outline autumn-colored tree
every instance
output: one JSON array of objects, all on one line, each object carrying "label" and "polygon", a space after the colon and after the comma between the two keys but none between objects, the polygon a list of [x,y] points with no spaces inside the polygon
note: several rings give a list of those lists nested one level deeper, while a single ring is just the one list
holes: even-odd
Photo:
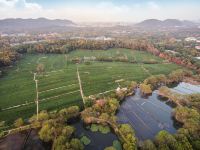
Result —
[{"label": "autumn-colored tree", "polygon": [[178,143],[177,149],[189,150],[193,150],[192,146],[187,138],[184,134],[176,134],[174,135]]},{"label": "autumn-colored tree", "polygon": [[153,75],[145,79],[144,82],[146,84],[150,84],[152,89],[154,89],[158,87],[159,86],[164,84],[165,85],[167,81],[167,79],[165,75],[161,74],[159,75],[154,75],[153,77]]},{"label": "autumn-colored tree", "polygon": [[84,148],[84,147],[80,140],[76,138],[72,138],[74,139],[71,139],[70,143],[70,147],[74,150],[83,150]]},{"label": "autumn-colored tree", "polygon": [[190,76],[193,74],[191,71],[189,71],[180,69],[178,70],[172,71],[168,76],[172,83],[173,82],[179,82],[183,80],[185,78],[183,77]]},{"label": "autumn-colored tree", "polygon": [[147,95],[152,93],[152,90],[150,84],[146,85],[148,84],[141,83],[143,84],[140,84],[140,89],[142,94]]},{"label": "autumn-colored tree", "polygon": [[136,150],[137,148],[136,144],[136,140],[134,131],[129,124],[123,124],[121,125],[120,125],[119,129],[120,131],[126,139],[126,140],[123,144],[123,149],[127,150],[131,149],[129,150]]},{"label": "autumn-colored tree", "polygon": [[158,89],[159,93],[158,94],[164,97],[167,97],[167,99],[170,95],[171,91],[168,87],[164,86],[163,86]]},{"label": "autumn-colored tree", "polygon": [[177,150],[178,144],[177,140],[173,137],[174,136],[170,134],[166,131],[164,130],[162,131],[161,131],[157,134],[155,138],[155,142],[159,150],[160,149],[164,148],[166,149],[173,150]]},{"label": "autumn-colored tree", "polygon": [[66,126],[62,123],[56,122],[57,121],[50,119],[52,120],[45,121],[42,126],[41,130],[39,131],[39,135],[40,139],[41,139],[46,142],[53,141],[57,138],[59,137],[57,136],[63,136],[68,140],[69,140],[71,136],[75,129],[74,128],[70,126]]},{"label": "autumn-colored tree", "polygon": [[72,106],[68,108],[65,108],[59,111],[59,114],[63,120],[67,120],[68,119],[77,117],[79,115],[79,111],[80,111],[78,106]]},{"label": "autumn-colored tree", "polygon": [[176,109],[175,107],[174,115],[176,119],[177,120],[182,123],[185,123],[190,120],[191,122],[191,119],[198,120],[200,121],[200,116],[198,112],[196,110],[188,108],[189,107],[177,107]]},{"label": "autumn-colored tree", "polygon": [[18,118],[14,123],[15,128],[16,127],[19,127],[23,125],[24,123],[23,119],[22,118]]},{"label": "autumn-colored tree", "polygon": [[140,149],[143,150],[157,150],[157,149],[154,143],[150,140],[145,140],[142,144]]},{"label": "autumn-colored tree", "polygon": [[49,118],[50,120],[50,117],[47,111],[43,110],[45,111],[41,111],[38,115],[38,121],[37,119],[37,115],[33,115],[30,119],[29,117],[29,122],[32,124],[39,122],[43,122],[48,120]]}]

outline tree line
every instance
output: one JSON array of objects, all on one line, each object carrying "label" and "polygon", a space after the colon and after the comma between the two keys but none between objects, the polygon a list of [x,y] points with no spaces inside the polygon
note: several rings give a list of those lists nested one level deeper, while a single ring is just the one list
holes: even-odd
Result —
[{"label": "tree line", "polygon": [[180,53],[175,55],[173,54],[168,53],[164,51],[162,46],[155,45],[148,41],[149,40],[137,39],[128,39],[124,40],[122,39],[106,41],[96,40],[74,39],[68,39],[64,40],[53,40],[39,43],[19,45],[11,48],[8,44],[3,44],[5,45],[1,48],[0,55],[0,67],[3,66],[7,66],[17,59],[17,54],[30,53],[54,53],[61,54],[68,53],[75,50],[79,49],[100,50],[107,50],[111,48],[125,48],[134,50],[145,51],[158,56],[176,64],[200,71],[200,63],[192,57],[187,55],[184,53]]}]

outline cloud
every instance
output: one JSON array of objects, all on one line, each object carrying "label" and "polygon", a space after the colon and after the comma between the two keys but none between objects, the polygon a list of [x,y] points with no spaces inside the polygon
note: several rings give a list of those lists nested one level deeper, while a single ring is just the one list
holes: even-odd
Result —
[{"label": "cloud", "polygon": [[15,4],[17,1],[18,0],[0,0],[0,4],[1,10],[4,9],[9,8],[13,8]]},{"label": "cloud", "polygon": [[5,8],[3,9],[8,8],[6,9],[11,8],[24,8],[22,7],[26,8],[30,8],[30,6],[33,6],[39,8],[37,7],[41,7],[39,4],[35,3],[26,2],[26,0],[0,0],[0,4],[1,8]]},{"label": "cloud", "polygon": [[160,9],[160,7],[156,2],[152,1],[151,1],[147,3],[150,9],[156,10]]},{"label": "cloud", "polygon": [[42,8],[42,6],[37,3],[28,2],[25,0],[0,0],[0,18],[8,18],[25,17],[35,17],[39,15],[39,13],[47,11]]},{"label": "cloud", "polygon": [[0,0],[0,18],[15,18],[19,17],[26,18],[32,18],[45,17],[53,19],[58,19],[56,18],[65,19],[69,19],[73,21],[105,21],[109,22],[114,21],[122,21],[135,22],[151,18],[164,19],[168,18],[189,19],[199,19],[200,10],[198,5],[182,3],[181,2],[177,4],[173,3],[169,5],[164,6],[164,4],[159,2],[155,0],[152,0],[134,3],[133,2],[121,4],[120,5],[108,0],[100,1],[90,4],[76,3],[74,6],[66,2],[59,6],[52,6],[52,8],[48,7],[43,7],[42,5],[35,2],[29,2],[26,0]]},{"label": "cloud", "polygon": [[25,0],[19,0],[21,1],[17,1],[21,4],[22,4],[24,9],[38,10],[36,11],[41,10],[43,9],[42,6],[36,3],[25,2],[27,1]]}]

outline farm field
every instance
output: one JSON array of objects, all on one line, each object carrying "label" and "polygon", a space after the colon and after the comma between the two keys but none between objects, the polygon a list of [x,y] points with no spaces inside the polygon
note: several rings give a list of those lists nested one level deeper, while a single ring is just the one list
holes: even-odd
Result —
[{"label": "farm field", "polygon": [[[22,59],[14,66],[6,70],[4,76],[0,78],[0,120],[4,120],[10,122],[19,117],[27,118],[36,112],[36,107],[35,102],[36,97],[34,75],[37,65],[41,63],[44,64],[45,72],[43,75],[35,75],[38,82],[40,110],[54,110],[73,105],[83,106],[80,94],[77,76],[77,67],[79,68],[80,78],[81,78],[84,95],[87,96],[115,89],[118,85],[115,81],[120,79],[127,80],[133,80],[138,82],[142,81],[151,74],[168,74],[173,70],[180,68],[180,67],[174,64],[164,64],[162,59],[159,58],[148,53],[137,51],[133,51],[126,49],[112,49],[107,51],[101,50],[96,51],[84,50],[79,50],[71,52],[67,56],[64,54],[41,54],[37,55],[31,54],[24,55]],[[83,57],[90,57],[92,56],[97,57],[98,55],[102,55],[106,57],[114,57],[117,55],[126,55],[130,59],[134,58],[138,63],[108,62],[92,62],[89,64],[82,63],[77,65],[70,62],[70,58]],[[153,59],[158,61],[161,63],[153,64],[141,64],[140,61],[146,59]],[[24,106],[6,110],[6,108],[22,104],[28,104]]]},{"label": "farm field", "polygon": [[70,58],[75,58],[80,57],[78,58],[90,57],[103,58],[101,57],[108,58],[117,58],[121,57],[126,58],[130,61],[136,61],[138,63],[142,62],[147,61],[153,60],[157,62],[163,62],[163,59],[160,58],[152,55],[152,54],[142,51],[135,51],[127,49],[118,48],[118,49],[100,50],[82,50],[72,51],[70,54]]}]

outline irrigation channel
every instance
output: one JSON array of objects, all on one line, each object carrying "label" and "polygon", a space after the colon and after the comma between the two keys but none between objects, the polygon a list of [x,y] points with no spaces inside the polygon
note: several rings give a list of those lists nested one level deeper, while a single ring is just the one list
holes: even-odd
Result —
[{"label": "irrigation channel", "polygon": [[[133,96],[127,97],[120,107],[120,108],[117,114],[118,118],[118,123],[127,123],[131,125],[134,129],[137,136],[139,140],[153,139],[156,134],[161,130],[165,130],[171,133],[175,133],[179,126],[173,119],[172,116],[173,107],[170,105],[165,101],[164,101],[159,97],[157,93],[159,91],[155,90],[151,96],[146,97],[142,97],[138,88],[135,95]],[[200,93],[200,86],[198,85],[190,85],[192,84],[182,82],[177,86],[173,88],[172,89],[172,90],[181,94],[185,94]]]}]

